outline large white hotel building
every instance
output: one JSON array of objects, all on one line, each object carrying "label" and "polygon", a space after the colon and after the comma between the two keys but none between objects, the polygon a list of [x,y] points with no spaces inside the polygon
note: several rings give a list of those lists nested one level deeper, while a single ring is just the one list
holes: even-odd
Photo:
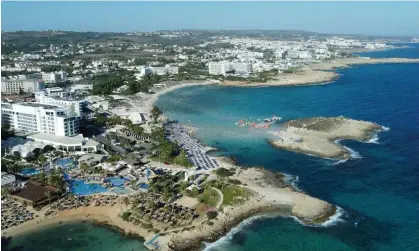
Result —
[{"label": "large white hotel building", "polygon": [[1,120],[2,124],[7,124],[16,131],[27,132],[39,132],[59,136],[74,136],[79,134],[79,116],[76,114],[70,114],[67,108],[53,105],[37,103],[1,103]]}]

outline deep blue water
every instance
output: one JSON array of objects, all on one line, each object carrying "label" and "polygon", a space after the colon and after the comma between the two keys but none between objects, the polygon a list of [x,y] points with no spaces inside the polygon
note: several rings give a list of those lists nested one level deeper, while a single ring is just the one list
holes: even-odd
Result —
[{"label": "deep blue water", "polygon": [[[419,250],[419,79],[419,64],[384,64],[382,65],[367,65],[339,70],[341,77],[332,84],[300,87],[243,88],[212,86],[199,86],[180,89],[160,97],[158,104],[169,118],[193,125],[198,128],[197,137],[209,145],[223,150],[222,154],[232,156],[242,165],[258,166],[299,176],[297,186],[308,193],[338,205],[345,211],[341,221],[332,226],[315,228],[303,226],[289,218],[261,218],[242,224],[224,238],[208,247],[209,250],[344,250]],[[261,119],[275,114],[285,120],[317,116],[342,116],[375,122],[391,129],[379,134],[379,144],[369,144],[351,141],[343,141],[345,145],[359,153],[362,157],[334,166],[334,161],[276,149],[265,143],[266,132],[235,127],[235,122],[243,118]],[[414,48],[404,49],[402,55],[394,54],[396,50],[373,52],[378,57],[400,57],[408,55],[419,58],[418,44]]]},{"label": "deep blue water", "polygon": [[[198,127],[197,136],[207,144],[222,149],[222,154],[234,157],[240,165],[258,166],[299,176],[298,187],[310,194],[339,205],[346,212],[334,226],[316,228],[304,226],[289,218],[259,218],[247,220],[219,241],[208,246],[211,251],[261,251],[379,250],[387,251],[404,250],[419,250],[419,64],[384,64],[380,65],[368,65],[339,70],[341,77],[332,84],[300,87],[237,88],[233,87],[206,86],[192,87],[177,90],[161,97],[157,103],[169,117]],[[282,116],[284,120],[317,116],[343,116],[371,121],[389,127],[391,131],[379,133],[379,144],[368,144],[350,141],[342,143],[359,153],[362,157],[335,166],[333,161],[272,148],[265,142],[266,132],[236,127],[235,122],[243,118],[262,119],[273,115]],[[107,229],[93,226],[89,223],[71,223],[29,233],[15,238],[8,250],[18,246],[22,248],[13,250],[101,250],[146,250],[140,241],[125,238],[118,233]],[[419,58],[419,45],[412,44],[414,48],[367,53],[361,55],[379,57],[404,57]]]},{"label": "deep blue water", "polygon": [[363,56],[365,56],[377,58],[387,58],[391,57],[408,58],[417,58],[419,54],[419,48],[418,43],[394,43],[393,45],[398,47],[403,46],[410,47],[412,48],[404,49],[406,48],[393,49],[385,51],[374,51],[358,53],[354,53]]}]

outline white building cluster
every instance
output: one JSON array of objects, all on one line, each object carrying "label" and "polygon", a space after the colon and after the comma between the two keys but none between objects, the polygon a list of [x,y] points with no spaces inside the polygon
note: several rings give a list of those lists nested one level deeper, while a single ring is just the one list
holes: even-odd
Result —
[{"label": "white building cluster", "polygon": [[79,116],[68,114],[68,108],[57,106],[38,103],[2,103],[1,106],[2,124],[7,124],[16,131],[27,132],[42,132],[42,133],[60,136],[74,136],[79,134]]},{"label": "white building cluster", "polygon": [[32,80],[28,79],[23,75],[19,75],[15,77],[10,79],[4,78],[2,78],[1,83],[1,90],[2,94],[19,94],[20,92],[31,93],[37,92],[45,89],[45,85],[44,81]]},{"label": "white building cluster", "polygon": [[209,74],[212,75],[225,75],[230,72],[234,72],[235,74],[242,75],[247,75],[251,73],[252,71],[252,65],[251,63],[231,62],[209,62]]}]

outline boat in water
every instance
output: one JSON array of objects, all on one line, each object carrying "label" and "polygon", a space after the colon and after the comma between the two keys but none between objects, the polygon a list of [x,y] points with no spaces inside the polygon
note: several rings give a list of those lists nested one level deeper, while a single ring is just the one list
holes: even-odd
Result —
[{"label": "boat in water", "polygon": [[240,120],[235,124],[239,126],[239,127],[243,127],[248,126],[252,128],[264,129],[269,128],[272,124],[276,123],[282,119],[282,118],[275,116],[270,117],[272,118],[265,118],[261,123],[259,118],[257,122],[255,121],[250,120],[252,119],[246,119]]},{"label": "boat in water", "polygon": [[282,118],[280,117],[274,116],[270,118],[266,118],[265,117],[264,122],[269,123],[275,123],[281,120]]}]

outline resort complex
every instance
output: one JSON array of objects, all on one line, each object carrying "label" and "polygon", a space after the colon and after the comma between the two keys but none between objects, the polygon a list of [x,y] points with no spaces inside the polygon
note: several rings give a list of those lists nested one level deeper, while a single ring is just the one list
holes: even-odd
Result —
[{"label": "resort complex", "polygon": [[[111,33],[44,31],[39,33],[7,32],[2,35],[8,39],[2,44],[1,161],[1,222],[2,236],[12,237],[41,226],[56,225],[72,220],[93,221],[97,224],[112,226],[125,234],[139,236],[146,247],[152,250],[195,250],[205,241],[216,241],[245,219],[266,212],[292,218],[307,226],[318,226],[331,221],[342,211],[338,206],[310,196],[296,188],[288,175],[256,167],[241,167],[232,159],[220,156],[224,151],[205,145],[190,121],[178,121],[157,101],[161,95],[184,87],[205,85],[204,89],[210,93],[213,87],[230,88],[240,94],[243,89],[235,87],[288,86],[332,83],[340,77],[334,69],[364,64],[418,63],[418,58],[373,58],[356,55],[354,51],[393,49],[402,47],[379,38],[340,36],[301,32],[254,34],[249,31],[171,31],[132,33]],[[262,146],[308,154],[336,161],[351,160],[353,152],[338,142],[342,139],[372,142],[377,133],[388,129],[375,123],[342,117],[297,118],[302,110],[311,108],[319,99],[313,99],[289,112],[268,110],[268,99],[288,99],[286,94],[255,101],[250,96],[244,101],[245,94],[236,99],[219,91],[201,113],[221,114],[220,131],[232,131],[238,138],[253,134],[264,135]],[[239,161],[253,156],[259,160],[269,157],[241,142]],[[211,106],[231,98],[237,113],[216,113]],[[175,93],[170,107],[176,111],[190,95],[203,100],[205,95]],[[245,112],[250,108],[263,108],[264,114],[257,114],[258,120],[251,119]],[[196,115],[194,102],[188,106],[186,113]],[[279,161],[287,158],[282,155],[277,159],[265,162],[280,166]],[[36,46],[20,44],[36,38]]]}]

